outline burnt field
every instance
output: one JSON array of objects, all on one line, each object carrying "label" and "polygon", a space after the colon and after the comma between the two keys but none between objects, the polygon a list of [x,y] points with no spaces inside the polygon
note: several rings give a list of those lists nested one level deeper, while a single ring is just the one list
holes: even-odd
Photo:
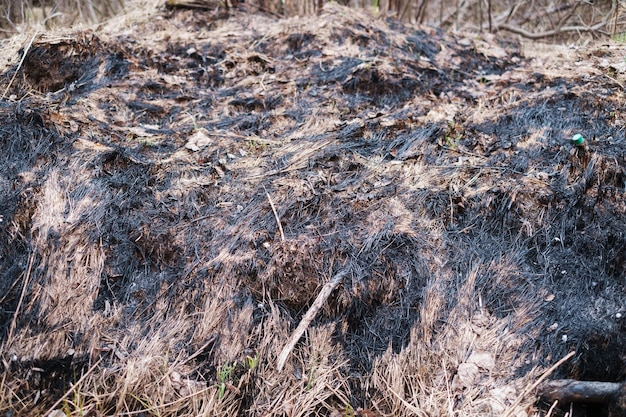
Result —
[{"label": "burnt field", "polygon": [[[553,402],[541,399],[534,386],[541,378],[622,383],[626,375],[626,167],[624,46],[606,43],[579,50],[553,46],[544,51],[490,34],[451,34],[330,4],[316,17],[282,19],[241,10],[227,14],[173,9],[109,22],[96,30],[53,32],[3,42],[2,58],[9,63],[0,75],[0,260],[0,412],[4,416],[32,415],[285,416],[545,416]],[[549,412],[554,416],[623,416],[624,394],[597,404],[563,404]],[[278,359],[302,319],[313,318],[281,367]],[[330,291],[315,315],[309,310],[323,289]],[[586,139],[580,147],[570,140],[577,133]]]}]

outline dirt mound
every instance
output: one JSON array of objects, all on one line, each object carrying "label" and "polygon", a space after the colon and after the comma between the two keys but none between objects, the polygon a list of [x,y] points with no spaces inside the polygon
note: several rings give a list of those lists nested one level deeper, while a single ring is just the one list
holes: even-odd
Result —
[{"label": "dirt mound", "polygon": [[[283,20],[239,11],[228,16],[169,9],[123,27],[37,38],[22,61],[1,76],[11,98],[0,100],[0,313],[3,371],[0,408],[6,415],[38,414],[57,409],[69,415],[153,414],[166,415],[530,415],[535,408],[533,394],[524,390],[549,367],[572,350],[577,354],[554,374],[572,378],[620,381],[625,374],[626,141],[624,137],[623,70],[618,46],[601,46],[580,55],[577,62],[524,57],[515,43],[486,35],[470,37],[410,26],[329,4],[320,16]],[[338,274],[344,276],[280,372],[275,363],[290,334],[324,285]],[[587,139],[580,147],[569,140],[578,132]]]}]

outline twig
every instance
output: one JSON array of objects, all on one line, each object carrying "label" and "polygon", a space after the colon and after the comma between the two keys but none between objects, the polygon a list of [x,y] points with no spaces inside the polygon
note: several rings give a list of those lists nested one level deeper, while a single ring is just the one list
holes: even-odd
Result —
[{"label": "twig", "polygon": [[556,363],[546,371],[542,375],[537,381],[525,389],[510,406],[506,410],[502,417],[507,417],[511,415],[517,405],[531,392],[540,384],[561,365],[573,356],[575,355],[575,351],[572,351]]},{"label": "twig", "polygon": [[274,215],[278,226],[281,237],[281,241],[285,241],[285,238],[282,226],[278,215],[274,204],[271,198],[271,197],[267,191],[264,186],[264,189],[266,193],[267,198],[269,202]]},{"label": "twig", "polygon": [[612,0],[612,5],[610,10],[602,21],[592,26],[574,26],[560,27],[556,29],[536,33],[528,31],[520,27],[507,24],[500,24],[496,26],[496,30],[505,30],[515,34],[517,34],[526,38],[535,40],[554,36],[568,32],[575,32],[579,33],[584,32],[597,32],[608,24],[616,11],[618,6],[617,0]]},{"label": "twig", "polygon": [[6,291],[4,296],[0,298],[0,304],[2,304],[11,294],[11,293],[20,280],[20,276],[17,276],[8,290]]},{"label": "twig", "polygon": [[26,274],[24,280],[23,286],[18,303],[11,324],[9,328],[8,336],[6,340],[7,342],[7,346],[11,344],[12,340],[13,333],[15,329],[18,315],[23,301],[28,284],[31,274],[34,257],[34,252],[32,252],[30,257]]},{"label": "twig", "polygon": [[103,358],[101,358],[74,384],[71,384],[71,387],[66,391],[64,395],[57,400],[48,410],[47,412],[42,415],[48,416],[68,395],[72,393],[75,388],[80,385],[87,376],[99,365]]},{"label": "twig", "polygon": [[181,366],[189,362],[202,354],[209,346],[210,345],[216,341],[217,337],[217,336],[213,335],[209,337],[209,338],[199,349],[190,356],[184,360],[179,364],[177,365]]},{"label": "twig", "polygon": [[425,415],[421,410],[410,403],[404,399],[390,387],[388,383],[387,384],[387,389],[400,400],[403,405],[412,413],[416,415],[422,416]]},{"label": "twig", "polygon": [[158,412],[159,409],[164,409],[171,406],[179,403],[184,402],[194,397],[205,393],[213,389],[211,385],[210,387],[205,388],[177,399],[168,403],[153,406],[149,408],[142,409],[125,412],[121,412],[118,416],[128,416],[140,414],[153,413]]},{"label": "twig", "polygon": [[486,159],[487,157],[483,155],[477,154],[467,151],[462,150],[457,148],[453,148],[448,146],[442,146],[442,148],[452,152],[456,152],[462,154],[476,157]]},{"label": "twig", "polygon": [[559,403],[559,401],[557,400],[555,400],[548,411],[548,414],[547,412],[546,417],[551,417],[553,411]]},{"label": "twig", "polygon": [[616,79],[606,74],[601,74],[603,75],[610,80],[616,83],[620,88],[624,89],[624,85],[621,83]]},{"label": "twig", "polygon": [[33,35],[25,49],[22,57],[13,75],[3,94],[0,98],[0,99],[4,99],[11,86],[15,79],[18,73],[22,66],[26,56],[35,39],[38,34],[38,31],[35,31],[34,35]]},{"label": "twig", "polygon": [[584,32],[596,32],[604,26],[606,22],[602,24],[591,27],[577,26],[570,26],[561,28],[537,33],[528,31],[522,28],[506,24],[497,25],[497,30],[504,30],[521,36],[528,39],[535,40],[546,38],[569,32],[575,32],[579,33]]},{"label": "twig", "polygon": [[277,370],[282,371],[287,358],[299,340],[328,298],[332,292],[339,284],[347,274],[347,270],[343,270],[338,273],[335,276],[330,282],[326,283],[307,312],[305,313],[298,326],[293,333],[289,341],[285,346],[279,356],[277,363]]}]

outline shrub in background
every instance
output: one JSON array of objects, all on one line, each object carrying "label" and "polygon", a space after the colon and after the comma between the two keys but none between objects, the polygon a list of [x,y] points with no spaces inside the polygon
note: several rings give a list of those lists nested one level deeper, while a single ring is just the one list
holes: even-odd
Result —
[{"label": "shrub in background", "polygon": [[21,32],[28,28],[42,24],[47,28],[55,26],[68,26],[78,22],[87,23],[95,23],[118,13],[124,9],[124,0],[0,0],[0,30],[6,35]]},{"label": "shrub in background", "polygon": [[[592,2],[581,0],[535,0],[531,2],[519,0],[506,0],[502,1],[486,0],[463,1],[455,0],[336,0],[339,4],[370,9],[376,14],[393,16],[412,23],[420,23],[445,29],[487,31],[493,33],[500,31],[508,32],[530,39],[545,39],[555,41],[564,41],[576,39],[589,35],[594,37],[626,33],[626,9],[619,0],[597,0]],[[145,3],[132,0],[0,0],[0,34],[9,35],[42,25],[47,28],[55,26],[67,26],[77,23],[95,23],[131,7],[147,7]],[[328,0],[242,0],[249,6],[274,14],[288,16],[304,16],[317,13]],[[160,5],[188,7],[214,7],[217,2],[227,8],[236,4],[235,0],[162,0]]]}]

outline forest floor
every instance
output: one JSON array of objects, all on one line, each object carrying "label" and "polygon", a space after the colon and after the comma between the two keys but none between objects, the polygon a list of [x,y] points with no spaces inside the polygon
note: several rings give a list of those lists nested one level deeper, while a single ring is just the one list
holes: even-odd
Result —
[{"label": "forest floor", "polygon": [[[121,17],[98,28],[26,35],[2,41],[0,90],[0,415],[311,416],[545,416],[551,403],[538,399],[533,386],[541,377],[620,382],[626,375],[626,107],[626,46],[607,41],[579,49],[519,43],[498,35],[443,32],[328,4],[319,16],[283,19],[242,10],[223,13],[167,9]],[[277,360],[294,330],[327,282],[338,283],[280,370]],[[564,405],[549,412],[554,416],[621,415],[618,403]],[[552,371],[548,369],[571,352],[575,353]],[[571,141],[576,133],[585,137],[582,146]]]}]

